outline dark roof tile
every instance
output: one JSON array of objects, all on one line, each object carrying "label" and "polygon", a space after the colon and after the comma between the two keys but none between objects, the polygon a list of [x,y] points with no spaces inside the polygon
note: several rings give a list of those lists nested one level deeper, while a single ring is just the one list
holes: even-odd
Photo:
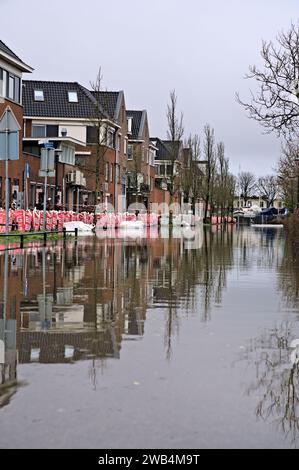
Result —
[{"label": "dark roof tile", "polygon": [[139,111],[127,110],[126,112],[127,118],[132,118],[132,132],[130,136],[128,137],[134,140],[139,140],[140,128],[142,120],[143,111]]},{"label": "dark roof tile", "polygon": [[118,102],[119,92],[103,91],[97,92],[91,91],[92,95],[96,97],[98,94],[99,96],[99,101],[103,109],[107,112],[111,119],[116,119],[116,114],[117,106]]},{"label": "dark roof tile", "polygon": [[[161,140],[160,138],[156,137],[151,137],[150,140],[157,148],[156,155],[156,160],[172,160],[172,148],[171,150],[172,145],[172,141],[166,140]],[[177,154],[179,153],[180,145],[180,141],[179,143],[178,141],[174,143],[176,148]]]},{"label": "dark roof tile", "polygon": [[[64,82],[23,80],[23,98],[24,116],[41,117],[74,118],[90,119],[97,116],[97,108],[98,104],[95,96],[88,90],[77,82]],[[43,90],[44,96],[44,101],[35,101],[34,96],[34,90]],[[77,92],[78,102],[73,103],[68,101],[68,91]],[[109,118],[109,115],[104,111],[99,103],[102,118]]]},{"label": "dark roof tile", "polygon": [[23,62],[3,41],[1,41],[0,39],[0,50],[2,51],[14,59],[20,62]]}]

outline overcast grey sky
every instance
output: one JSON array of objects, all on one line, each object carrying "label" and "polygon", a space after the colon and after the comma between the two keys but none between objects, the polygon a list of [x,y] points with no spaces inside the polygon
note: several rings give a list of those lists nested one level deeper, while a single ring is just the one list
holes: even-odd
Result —
[{"label": "overcast grey sky", "polygon": [[238,90],[243,98],[249,96],[249,89],[254,84],[243,78],[250,64],[260,64],[261,41],[274,39],[280,30],[288,28],[292,20],[297,21],[299,15],[298,0],[115,0],[111,1],[103,0],[0,0],[1,39],[25,61],[35,69],[34,73],[26,78],[49,80],[78,81],[87,87],[96,76],[98,68],[102,67],[104,87],[110,90],[124,89],[128,109],[148,109],[151,136],[166,137],[166,120],[165,113],[170,90],[175,89],[178,96],[178,106],[184,112],[185,133],[201,133],[205,122],[214,127],[217,140],[223,140],[233,171],[250,170],[258,175],[271,172],[280,152],[280,142],[274,135],[263,135],[263,129],[245,116],[244,110],[236,103],[234,95]]}]

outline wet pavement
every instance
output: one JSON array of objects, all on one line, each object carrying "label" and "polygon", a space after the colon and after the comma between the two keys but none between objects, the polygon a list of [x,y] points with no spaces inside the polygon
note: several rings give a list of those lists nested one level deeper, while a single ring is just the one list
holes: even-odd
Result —
[{"label": "wet pavement", "polygon": [[299,366],[291,360],[292,340],[299,338],[299,264],[280,229],[259,229],[229,227],[225,230],[189,232],[177,228],[169,238],[168,230],[120,234],[111,239],[106,231],[99,236],[54,242],[43,249],[37,241],[25,249],[0,253],[0,448],[260,448],[299,447]]}]

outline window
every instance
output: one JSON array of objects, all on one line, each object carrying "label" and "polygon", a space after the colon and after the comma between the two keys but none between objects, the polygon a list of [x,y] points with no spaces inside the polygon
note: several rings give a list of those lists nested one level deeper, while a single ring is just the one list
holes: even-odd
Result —
[{"label": "window", "polygon": [[167,174],[168,176],[172,176],[172,165],[167,165]]},{"label": "window", "polygon": [[120,182],[120,169],[119,165],[116,165],[116,180],[119,184]]},{"label": "window", "polygon": [[126,137],[124,140],[124,154],[127,154],[127,150],[128,142]]},{"label": "window", "polygon": [[107,162],[105,166],[105,179],[107,183],[109,180],[109,163]]},{"label": "window", "polygon": [[49,137],[58,137],[58,125],[47,125],[46,128],[46,136]]},{"label": "window", "polygon": [[16,102],[19,103],[21,102],[21,92],[20,94],[21,81],[20,77],[8,72],[0,67],[0,96],[7,98]]},{"label": "window", "polygon": [[68,91],[68,101],[72,103],[76,103],[78,102],[78,98],[77,93],[76,91]]},{"label": "window", "polygon": [[113,183],[113,166],[111,163],[110,168],[110,179],[109,177],[111,183],[112,181]]},{"label": "window", "polygon": [[33,124],[32,127],[32,133],[31,137],[39,138],[50,137],[58,137],[58,126],[56,125],[49,125]]},{"label": "window", "polygon": [[8,92],[7,97],[10,99],[14,100],[15,94],[15,79],[14,75],[10,74],[9,75],[8,88]]},{"label": "window", "polygon": [[44,94],[43,90],[34,90],[34,100],[37,101],[44,101]]},{"label": "window", "polygon": [[108,129],[107,134],[107,143],[108,147],[113,148],[114,148],[114,131],[112,129]]},{"label": "window", "polygon": [[118,135],[118,145],[117,148],[119,152],[121,149],[121,135]]},{"label": "window", "polygon": [[149,152],[149,162],[151,166],[154,166],[155,164],[155,150],[150,149]]},{"label": "window", "polygon": [[0,95],[1,97],[5,97],[6,95],[6,71],[1,68],[0,69]]},{"label": "window", "polygon": [[15,87],[14,100],[19,103],[21,102],[21,95],[20,91],[21,81],[19,77],[15,76]]},{"label": "window", "polygon": [[32,125],[32,137],[38,138],[42,138],[46,137],[46,126],[44,125]]},{"label": "window", "polygon": [[132,117],[128,117],[127,120],[127,131],[130,135],[132,132],[132,123],[133,119]]},{"label": "window", "polygon": [[133,145],[129,144],[127,150],[127,156],[128,160],[133,160]]},{"label": "window", "polygon": [[86,138],[87,140],[87,144],[93,144],[98,142],[97,135],[98,137],[98,128],[95,126],[87,126],[87,134]]}]

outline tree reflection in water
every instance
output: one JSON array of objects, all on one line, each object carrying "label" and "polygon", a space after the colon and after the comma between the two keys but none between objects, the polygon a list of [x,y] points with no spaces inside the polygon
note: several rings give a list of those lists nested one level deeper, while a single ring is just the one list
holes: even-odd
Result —
[{"label": "tree reflection in water", "polygon": [[299,432],[299,365],[290,361],[291,345],[295,333],[294,325],[288,322],[283,322],[280,326],[265,332],[259,337],[253,340],[242,356],[242,359],[246,359],[250,365],[255,365],[255,379],[247,389],[248,395],[254,394],[259,396],[258,401],[255,411],[257,418],[264,420],[273,420],[286,436],[290,438],[293,444],[298,445],[299,441],[298,430]]},{"label": "tree reflection in water", "polygon": [[[233,264],[233,231],[231,227],[223,227],[215,233],[208,229],[204,230],[202,234],[203,240],[202,246],[198,249],[186,249],[182,246],[183,240],[179,241],[171,237],[167,242],[167,253],[154,262],[155,275],[153,277],[157,280],[154,286],[154,303],[161,305],[161,301],[166,310],[164,342],[167,361],[171,359],[173,354],[172,340],[179,335],[180,324],[182,316],[190,314],[200,315],[201,321],[206,322],[210,320],[213,303],[220,305],[222,301],[222,293],[227,284],[227,274]],[[151,253],[149,249],[149,258]]]}]

